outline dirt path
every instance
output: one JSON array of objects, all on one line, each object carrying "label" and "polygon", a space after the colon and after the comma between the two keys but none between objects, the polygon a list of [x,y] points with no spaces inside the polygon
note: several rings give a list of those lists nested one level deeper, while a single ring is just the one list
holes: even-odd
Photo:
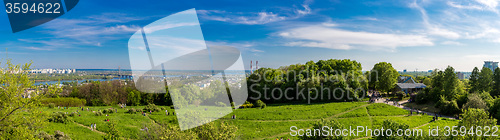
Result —
[{"label": "dirt path", "polygon": [[[403,105],[408,103],[408,100],[400,101],[397,103],[401,105],[394,105],[394,101],[385,102],[384,100],[386,100],[385,98],[381,98],[381,99],[375,101],[375,103],[382,103],[390,105],[403,109],[410,111],[412,109],[407,107],[406,107]],[[420,113],[426,114],[430,116],[435,116],[436,114],[434,113],[423,111],[415,109],[412,110],[414,111],[418,111]],[[457,119],[454,117],[450,116],[440,115],[438,114],[439,117],[442,117],[450,119]]]},{"label": "dirt path", "polygon": [[[86,126],[82,124],[75,122],[74,123],[80,126],[85,127],[89,129],[92,129],[88,126]],[[106,133],[96,130],[93,130],[93,132],[95,132],[99,133],[103,135],[106,135]]]}]

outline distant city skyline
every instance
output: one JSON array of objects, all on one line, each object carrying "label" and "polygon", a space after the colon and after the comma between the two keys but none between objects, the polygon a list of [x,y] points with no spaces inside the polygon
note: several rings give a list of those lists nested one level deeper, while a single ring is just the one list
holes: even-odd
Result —
[{"label": "distant city skyline", "polygon": [[[141,27],[151,22],[187,9],[196,8],[205,40],[208,46],[232,46],[240,49],[246,69],[250,69],[250,61],[259,61],[259,67],[267,67],[276,68],[293,64],[329,59],[351,59],[361,63],[364,71],[370,70],[377,62],[390,62],[399,71],[406,69],[410,71],[417,69],[421,71],[446,68],[449,64],[459,71],[470,72],[475,67],[482,67],[484,61],[500,61],[500,29],[498,25],[500,21],[499,2],[492,0],[474,0],[470,1],[448,0],[438,0],[434,1],[422,0],[401,1],[397,0],[369,1],[315,1],[311,0],[297,1],[203,1],[184,3],[180,2],[158,1],[139,2],[130,0],[125,0],[118,3],[111,1],[80,1],[76,7],[61,17],[37,27],[16,33],[12,33],[6,13],[0,15],[0,58],[7,59],[6,48],[8,48],[8,58],[12,58],[15,64],[33,62],[33,68],[113,69],[119,68],[130,69],[127,47],[128,38]],[[5,10],[4,6],[0,10]]]}]

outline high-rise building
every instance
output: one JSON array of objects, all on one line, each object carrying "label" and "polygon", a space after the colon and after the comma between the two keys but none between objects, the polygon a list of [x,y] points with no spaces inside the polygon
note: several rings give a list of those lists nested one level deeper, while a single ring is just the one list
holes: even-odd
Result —
[{"label": "high-rise building", "polygon": [[493,72],[497,67],[498,69],[498,64],[499,62],[488,61],[484,61],[484,63],[483,67],[485,67],[491,69]]}]

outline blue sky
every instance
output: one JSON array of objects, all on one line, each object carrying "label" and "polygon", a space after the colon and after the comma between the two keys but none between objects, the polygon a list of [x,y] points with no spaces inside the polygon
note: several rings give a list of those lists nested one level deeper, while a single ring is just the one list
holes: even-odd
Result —
[{"label": "blue sky", "polygon": [[[118,68],[130,68],[127,44],[129,38],[138,28],[169,15],[192,8],[196,8],[203,33],[207,45],[219,45],[232,46],[240,49],[245,65],[248,70],[250,60],[259,61],[259,67],[276,67],[305,62],[310,60],[331,59],[351,59],[362,63],[363,70],[370,70],[375,63],[383,61],[390,62],[398,70],[427,70],[437,68],[442,69],[449,65],[460,71],[471,71],[475,66],[480,67],[484,60],[500,61],[500,23],[499,0],[473,0],[469,1],[447,0],[410,0],[406,1],[396,0],[374,1],[362,0],[356,1],[348,0],[312,1],[270,1],[266,0],[240,1],[227,0],[201,1],[152,1],[142,2],[130,0],[110,1],[85,0],[80,2],[76,7],[61,17],[37,27],[13,34],[6,13],[0,15],[0,58],[6,58],[5,48],[8,48],[8,57],[16,63],[24,63],[32,61],[35,68]],[[6,10],[3,6],[0,10]]]}]

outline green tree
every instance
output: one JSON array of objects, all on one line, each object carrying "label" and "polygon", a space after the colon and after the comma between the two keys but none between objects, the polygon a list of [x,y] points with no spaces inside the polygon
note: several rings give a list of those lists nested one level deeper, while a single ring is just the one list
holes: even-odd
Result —
[{"label": "green tree", "polygon": [[[304,135],[299,137],[299,139],[308,140],[339,140],[346,139],[348,138],[341,136],[343,135],[338,136],[334,134],[329,134],[326,136],[324,136],[327,134],[322,132],[326,131],[331,132],[328,130],[335,130],[340,129],[340,130],[344,129],[344,127],[341,123],[336,120],[335,119],[330,121],[323,119],[322,119],[314,124],[313,125],[313,129],[316,129],[321,130],[321,135],[314,135],[310,136]],[[324,129],[327,127],[328,127],[328,129]],[[332,133],[334,133],[333,131]],[[324,133],[325,135],[323,135]]]},{"label": "green tree", "polygon": [[369,83],[371,87],[377,90],[388,92],[393,89],[397,81],[397,77],[399,76],[399,73],[393,68],[391,63],[384,62],[380,62],[376,64],[375,64],[371,71],[370,77],[371,76]]},{"label": "green tree", "polygon": [[109,129],[107,132],[107,134],[103,136],[103,139],[108,140],[118,140],[120,136],[119,137],[119,132],[116,127],[116,124],[115,123],[111,121],[112,122],[108,122],[107,124]]},{"label": "green tree", "polygon": [[[394,131],[399,130],[405,130],[409,129],[409,126],[405,124],[400,124],[392,120],[384,120],[382,126],[385,129],[389,129]],[[407,139],[408,139],[408,136],[398,136],[393,133],[393,135],[389,136],[384,135],[380,135],[377,137],[375,138],[378,140],[395,140],[402,139],[400,140]]]},{"label": "green tree", "polygon": [[493,73],[490,68],[483,67],[480,73],[479,72],[478,85],[478,92],[483,92],[481,91],[489,92],[491,91],[493,82]]},{"label": "green tree", "polygon": [[479,91],[479,81],[478,83],[479,75],[479,70],[476,66],[473,70],[469,79],[469,83],[471,88],[470,89],[470,93],[473,93]]},{"label": "green tree", "polygon": [[[477,109],[471,108],[472,109],[465,110],[465,111],[462,115],[463,119],[459,121],[458,126],[459,129],[461,126],[465,126],[467,128],[476,127],[480,126],[482,128],[486,127],[484,126],[489,126],[491,129],[491,127],[496,125],[496,119],[489,118],[489,114],[485,111],[481,109]],[[465,139],[479,139],[481,138],[476,135],[466,135]],[[494,139],[494,137],[490,137],[493,139]]]},{"label": "green tree", "polygon": [[[45,96],[41,94],[35,94],[39,92],[34,85],[34,81],[29,79],[29,75],[28,71],[30,68],[31,64],[17,65],[12,64],[8,59],[5,65],[0,71],[0,137],[7,139],[33,139],[36,133],[43,125],[48,114],[41,113],[41,100]],[[54,89],[58,86],[49,86],[49,92],[56,92],[61,90]],[[46,93],[50,95],[55,93]],[[20,117],[21,114],[24,117]]]},{"label": "green tree", "polygon": [[479,109],[488,110],[488,106],[484,100],[483,102],[483,100],[477,93],[475,94],[471,94],[467,97],[468,99],[467,103],[463,106],[463,109],[467,109],[474,108]]},{"label": "green tree", "polygon": [[492,92],[491,90],[490,95],[494,97],[495,96],[499,96],[500,94],[500,68],[496,68],[493,75],[493,81]]}]

